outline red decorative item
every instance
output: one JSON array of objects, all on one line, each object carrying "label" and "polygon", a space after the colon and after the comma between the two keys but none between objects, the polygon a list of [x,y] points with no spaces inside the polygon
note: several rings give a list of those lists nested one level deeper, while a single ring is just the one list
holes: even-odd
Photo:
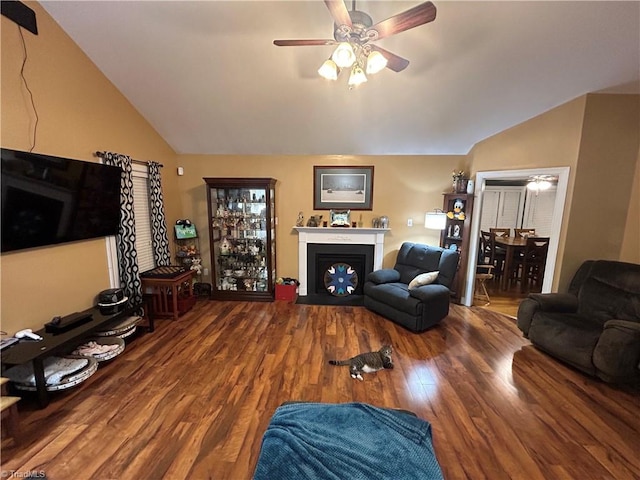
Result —
[{"label": "red decorative item", "polygon": [[295,285],[275,284],[275,299],[278,300],[286,301],[295,303],[297,296],[297,286]]}]

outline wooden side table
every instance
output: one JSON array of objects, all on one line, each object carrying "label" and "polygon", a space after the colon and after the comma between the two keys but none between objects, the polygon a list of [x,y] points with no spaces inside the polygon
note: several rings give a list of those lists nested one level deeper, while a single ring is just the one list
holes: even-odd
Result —
[{"label": "wooden side table", "polygon": [[[196,272],[193,270],[188,270],[171,277],[141,277],[142,288],[144,293],[150,293],[146,290],[151,290],[153,310],[155,316],[170,316],[176,321],[183,312],[190,309],[194,302],[195,298],[193,292],[192,280]],[[187,302],[183,309],[179,308],[179,302]]]},{"label": "wooden side table", "polygon": [[0,380],[0,408],[3,427],[6,426],[7,432],[8,435],[13,438],[14,442],[17,442],[19,435],[19,427],[17,403],[20,399],[20,397],[12,396],[7,396],[7,384],[9,379],[3,376]]}]

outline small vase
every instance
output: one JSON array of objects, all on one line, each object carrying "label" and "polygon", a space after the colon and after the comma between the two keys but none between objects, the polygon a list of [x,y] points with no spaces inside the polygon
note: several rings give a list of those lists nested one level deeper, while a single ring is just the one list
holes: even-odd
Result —
[{"label": "small vase", "polygon": [[454,183],[454,193],[466,193],[467,189],[467,179],[459,178],[461,179],[457,179]]}]

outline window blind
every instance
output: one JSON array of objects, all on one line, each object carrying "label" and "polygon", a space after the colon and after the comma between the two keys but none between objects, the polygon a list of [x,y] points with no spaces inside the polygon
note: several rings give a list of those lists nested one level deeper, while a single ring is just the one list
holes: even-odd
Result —
[{"label": "window blind", "polygon": [[134,211],[136,227],[136,248],[138,256],[138,265],[140,273],[155,268],[155,263],[153,255],[152,233],[149,203],[148,180],[148,176],[146,172],[139,168],[134,168],[132,174],[134,202]]}]

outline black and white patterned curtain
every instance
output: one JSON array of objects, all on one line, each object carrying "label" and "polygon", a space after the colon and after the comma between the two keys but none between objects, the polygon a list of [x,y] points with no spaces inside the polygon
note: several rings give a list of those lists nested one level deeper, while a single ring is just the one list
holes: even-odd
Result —
[{"label": "black and white patterned curtain", "polygon": [[119,232],[116,238],[118,257],[120,282],[126,296],[135,304],[142,303],[142,291],[135,242],[135,222],[132,171],[132,162],[130,156],[109,152],[103,152],[103,159],[105,164],[121,167],[122,171],[121,180],[121,216]]},{"label": "black and white patterned curtain", "polygon": [[157,266],[161,266],[170,265],[170,258],[168,234],[164,206],[160,170],[160,164],[156,162],[148,162],[148,168],[149,192],[150,210],[152,229],[152,239],[154,260]]}]

